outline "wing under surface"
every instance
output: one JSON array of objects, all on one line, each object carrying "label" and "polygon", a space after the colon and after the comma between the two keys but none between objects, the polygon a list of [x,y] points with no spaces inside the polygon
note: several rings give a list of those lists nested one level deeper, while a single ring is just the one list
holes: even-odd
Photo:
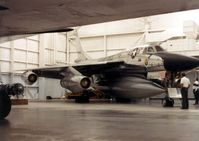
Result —
[{"label": "wing under surface", "polygon": [[91,24],[131,18],[135,18],[140,17],[153,15],[187,10],[199,8],[199,0],[5,0],[0,2],[0,37],[4,36],[26,34],[47,32],[60,31],[64,31],[69,29],[66,27],[71,27]]},{"label": "wing under surface", "polygon": [[92,76],[94,74],[104,74],[113,76],[113,75],[117,76],[124,75],[136,74],[140,74],[144,75],[146,72],[146,68],[142,66],[125,64],[125,63],[121,61],[119,62],[105,62],[98,64],[79,65],[68,66],[56,67],[43,68],[31,69],[30,70],[35,73],[40,77],[53,78],[57,79],[61,79],[67,75],[64,73],[70,73],[69,69],[67,69],[71,67],[74,69],[79,73],[82,75],[88,76]]},{"label": "wing under surface", "polygon": [[[60,79],[64,77],[66,72],[68,72],[67,69],[67,68],[71,67],[73,68],[83,75],[88,76],[90,76],[94,74],[103,74],[105,71],[113,69],[117,69],[120,65],[124,64],[124,62],[102,62],[98,64],[89,64],[79,65],[67,66],[53,67],[43,68],[29,69],[33,72],[36,73],[39,77],[43,77],[50,78]],[[28,71],[27,69],[26,71]]]}]

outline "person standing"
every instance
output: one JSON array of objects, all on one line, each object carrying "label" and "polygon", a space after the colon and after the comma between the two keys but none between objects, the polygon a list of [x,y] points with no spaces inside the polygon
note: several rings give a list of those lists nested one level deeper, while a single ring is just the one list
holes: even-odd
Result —
[{"label": "person standing", "polygon": [[199,82],[197,77],[193,84],[193,93],[195,98],[195,102],[194,105],[197,105],[199,100]]},{"label": "person standing", "polygon": [[187,78],[185,73],[182,73],[182,77],[180,82],[181,88],[182,101],[182,105],[181,109],[188,109],[189,107],[188,94],[188,90],[190,86],[190,80]]}]

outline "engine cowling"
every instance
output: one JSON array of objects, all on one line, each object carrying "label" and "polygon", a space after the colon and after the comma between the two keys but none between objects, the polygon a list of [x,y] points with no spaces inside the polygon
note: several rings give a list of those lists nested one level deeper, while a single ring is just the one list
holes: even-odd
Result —
[{"label": "engine cowling", "polygon": [[91,85],[91,79],[89,77],[83,76],[73,76],[69,78],[67,77],[63,78],[60,82],[60,83],[62,87],[70,90],[74,92],[78,92],[84,90],[84,89],[88,89]]},{"label": "engine cowling", "polygon": [[26,71],[28,72],[24,72],[22,75],[22,78],[26,84],[30,85],[34,84],[37,80],[38,78],[37,74],[34,73],[30,71]]}]

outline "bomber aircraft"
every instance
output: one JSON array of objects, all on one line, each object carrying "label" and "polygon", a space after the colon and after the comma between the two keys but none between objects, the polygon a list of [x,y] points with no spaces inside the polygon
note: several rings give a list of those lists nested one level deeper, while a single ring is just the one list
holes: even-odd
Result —
[{"label": "bomber aircraft", "polygon": [[[115,96],[117,98],[141,98],[159,94],[165,91],[160,85],[147,78],[149,72],[164,70],[171,72],[179,72],[191,69],[198,66],[198,59],[181,55],[164,52],[160,46],[148,46],[146,47],[140,47],[133,50],[120,53],[119,54],[95,60],[90,60],[86,57],[78,63],[60,67],[45,68],[33,69],[24,73],[23,76],[27,83],[32,84],[37,80],[37,77],[46,77],[60,79],[61,86],[69,89],[72,91],[83,91],[81,96],[88,100],[88,92],[89,88],[93,87]],[[4,0],[0,2],[0,37],[5,38],[5,36],[57,32],[62,32],[70,30],[68,27],[72,27],[77,26],[97,23],[124,19],[141,17],[146,16],[186,10],[195,9],[199,8],[199,4],[198,0],[174,0],[170,1],[162,0],[100,0],[83,0],[79,1],[75,0],[47,0],[43,1],[39,0]],[[5,118],[11,110],[5,106],[9,104],[1,93],[0,100],[0,118]]]},{"label": "bomber aircraft", "polygon": [[[73,92],[82,92],[80,97],[77,100],[77,102],[88,102],[91,95],[91,88],[97,89],[103,92],[116,98],[118,102],[124,101],[137,98],[145,98],[153,96],[158,95],[165,92],[165,87],[159,83],[158,84],[156,78],[148,77],[149,73],[154,72],[165,71],[176,74],[178,72],[189,70],[194,68],[199,65],[199,60],[196,58],[167,52],[159,46],[149,45],[142,45],[144,46],[139,46],[131,50],[122,52],[114,55],[98,59],[94,59],[90,60],[86,54],[85,56],[83,51],[81,54],[81,58],[78,59],[78,63],[70,64],[66,66],[50,67],[43,68],[31,69],[23,73],[22,77],[25,82],[30,85],[36,82],[38,77],[42,77],[60,79],[60,83],[62,87],[68,89]],[[6,114],[0,114],[0,118],[3,118],[7,116],[8,112],[3,105],[10,105],[4,101],[3,95],[0,101],[1,106],[0,108],[0,112],[4,111]],[[20,94],[17,86],[16,91],[13,87],[13,92],[8,95],[17,95],[14,93]],[[3,93],[10,92],[6,89],[11,88],[10,87],[2,86]]]},{"label": "bomber aircraft", "polygon": [[91,94],[91,89],[96,89],[101,91],[108,95],[115,97],[118,102],[132,99],[141,98],[145,98],[157,95],[165,92],[165,88],[163,84],[159,81],[157,77],[150,76],[150,73],[159,72],[164,71],[171,74],[176,74],[180,72],[189,70],[199,66],[199,59],[182,55],[170,53],[165,51],[162,47],[154,45],[144,45],[135,48],[131,50],[122,52],[117,54],[102,58],[98,59],[89,59],[82,51],[80,60],[78,57],[78,63],[70,64],[65,66],[42,68],[31,69],[23,73],[22,77],[24,81],[28,84],[32,84],[36,82],[37,77],[42,77],[60,79],[60,83],[62,87],[67,89],[74,93],[81,92],[82,95],[76,99],[77,102],[88,101]]}]

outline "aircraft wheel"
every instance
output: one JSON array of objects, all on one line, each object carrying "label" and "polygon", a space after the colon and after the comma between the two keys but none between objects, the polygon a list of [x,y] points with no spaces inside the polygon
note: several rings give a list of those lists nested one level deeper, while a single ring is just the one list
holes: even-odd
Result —
[{"label": "aircraft wheel", "polygon": [[174,100],[171,98],[165,98],[165,102],[163,103],[163,107],[174,107]]},{"label": "aircraft wheel", "polygon": [[3,119],[8,116],[11,110],[11,101],[9,96],[5,94],[5,95],[0,94],[0,119]]},{"label": "aircraft wheel", "polygon": [[76,98],[75,101],[77,103],[89,103],[90,101],[88,96],[80,96]]},{"label": "aircraft wheel", "polygon": [[131,103],[131,99],[127,98],[115,98],[116,102],[119,103]]}]

